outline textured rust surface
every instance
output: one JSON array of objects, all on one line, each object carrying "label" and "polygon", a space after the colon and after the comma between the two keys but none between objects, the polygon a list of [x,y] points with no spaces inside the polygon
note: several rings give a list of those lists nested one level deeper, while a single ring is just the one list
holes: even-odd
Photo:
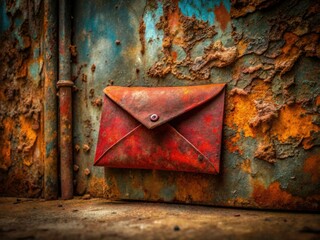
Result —
[{"label": "textured rust surface", "polygon": [[[74,39],[67,47],[71,51],[73,68],[72,75],[76,85],[74,107],[74,151],[76,167],[74,184],[78,195],[106,196],[111,198],[209,204],[213,205],[284,209],[319,209],[320,180],[319,175],[320,138],[319,33],[320,4],[316,0],[294,1],[195,1],[193,5],[188,1],[99,1],[89,2],[80,0],[73,3]],[[98,135],[98,130],[103,95],[102,91],[107,85],[126,86],[170,86],[197,85],[228,82],[226,92],[226,107],[220,175],[208,177],[200,174],[137,170],[121,170],[96,168],[92,167]],[[1,1],[0,6],[2,14],[0,64],[0,152],[1,156],[0,191],[2,195],[10,195],[38,197],[42,195],[43,154],[53,148],[50,144],[43,145],[43,64],[45,57],[41,44],[44,26],[42,1]]]},{"label": "textured rust surface", "polygon": [[145,39],[145,32],[146,28],[145,23],[143,19],[141,19],[139,28],[139,32],[141,45],[141,51],[140,49],[141,54],[144,54],[145,52],[145,44],[146,46]]},{"label": "textured rust surface", "polygon": [[[315,200],[318,201],[320,200],[320,195],[313,196],[312,198],[308,198],[304,199],[293,195],[283,190],[278,182],[272,182],[267,188],[260,182],[254,182],[254,187],[252,197],[255,203],[262,208],[272,208],[273,206],[277,206],[282,209],[288,209],[293,207],[297,209],[305,208],[306,205],[310,205],[311,209],[314,204]],[[315,206],[314,209],[318,209]]]},{"label": "textured rust surface", "polygon": [[[41,46],[41,41],[43,21],[43,4],[38,1],[1,1],[0,5],[3,25],[1,24],[0,40],[1,44],[0,49],[0,195],[14,196],[35,197],[41,196],[43,188],[43,153],[44,149],[43,142],[43,122],[42,118],[43,106],[42,107],[43,95],[42,80],[43,56]],[[4,29],[6,21],[8,23],[7,28]]]},{"label": "textured rust surface", "polygon": [[[296,1],[267,1],[263,0],[249,1],[181,1],[127,1],[121,4],[116,1],[98,1],[92,5],[94,12],[85,9],[86,1],[77,2],[75,10],[75,42],[78,51],[77,62],[72,63],[74,67],[73,76],[79,76],[76,82],[78,90],[76,94],[75,113],[79,122],[75,124],[75,142],[81,149],[75,150],[76,162],[79,167],[77,174],[77,194],[88,192],[109,198],[208,204],[212,205],[282,209],[319,209],[320,182],[318,165],[320,153],[320,95],[319,33],[320,4],[316,0]],[[198,174],[126,169],[104,169],[92,167],[98,134],[99,119],[101,112],[100,104],[103,90],[107,85],[160,87],[167,86],[203,85],[209,83],[227,83],[223,142],[220,174],[212,176]],[[91,189],[91,181],[96,182],[104,178],[103,187]],[[109,22],[108,29],[98,28],[105,22]],[[90,175],[85,177],[83,170],[90,168]],[[90,152],[82,149],[83,144],[90,146]],[[96,67],[93,74],[90,68],[93,63]],[[115,40],[120,40],[122,44],[116,45]]]},{"label": "textured rust surface", "polygon": [[[196,58],[192,58],[191,51],[197,43],[214,37],[216,33],[214,26],[210,26],[208,22],[199,20],[194,17],[187,17],[182,14],[178,6],[178,1],[163,1],[163,14],[156,26],[160,30],[164,31],[164,35],[162,43],[164,57],[159,61],[158,61],[148,70],[148,75],[152,77],[158,77],[162,78],[171,73],[178,79],[193,80],[200,80],[209,79],[210,75],[210,71],[212,67],[222,67],[231,64],[235,59],[237,52],[235,48],[226,48],[219,42],[212,44],[205,49],[203,56],[199,56]],[[175,46],[182,48],[186,56],[183,60],[179,61],[177,59],[177,52],[172,49]],[[183,73],[182,68],[188,68],[190,73]]]},{"label": "textured rust surface", "polygon": [[230,13],[233,18],[236,18],[244,16],[255,11],[267,8],[273,6],[278,3],[279,3],[280,0],[251,0],[253,1],[247,0],[231,0],[232,5],[231,12],[232,13]]}]

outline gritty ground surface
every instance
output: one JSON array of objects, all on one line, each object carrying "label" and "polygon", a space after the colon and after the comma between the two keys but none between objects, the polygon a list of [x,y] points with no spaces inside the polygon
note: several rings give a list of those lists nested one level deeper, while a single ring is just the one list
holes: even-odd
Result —
[{"label": "gritty ground surface", "polygon": [[47,201],[10,198],[0,198],[0,239],[144,239],[268,239],[320,239],[320,214],[314,213],[302,213],[259,211],[238,209],[217,208],[201,206],[180,205],[172,204],[108,201],[104,199],[93,199],[87,200],[77,199],[65,201],[60,200],[54,201]]}]

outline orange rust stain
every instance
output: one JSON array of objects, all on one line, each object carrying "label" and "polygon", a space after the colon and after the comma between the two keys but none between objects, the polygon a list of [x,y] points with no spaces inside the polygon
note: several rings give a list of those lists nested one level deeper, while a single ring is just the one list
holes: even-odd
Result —
[{"label": "orange rust stain", "polygon": [[[144,194],[144,198],[147,199],[154,200],[158,200],[159,198],[159,193],[161,190],[163,186],[162,185],[162,181],[161,177],[158,176],[157,171],[153,170],[152,173],[153,174],[149,174],[143,178],[143,186],[145,187]],[[138,187],[140,186],[140,184],[137,179],[136,181],[133,181],[133,186]]]},{"label": "orange rust stain", "polygon": [[264,81],[260,80],[256,80],[253,85],[253,87],[249,96],[250,98],[251,99],[256,100],[260,99],[262,100],[269,101],[271,102],[273,98],[272,99],[272,95],[271,86],[268,84],[264,83]]},{"label": "orange rust stain", "polygon": [[238,44],[237,47],[239,55],[240,56],[241,56],[246,52],[248,44],[246,43],[244,39],[241,39]]},{"label": "orange rust stain", "polygon": [[179,10],[175,9],[177,10],[173,11],[170,15],[169,13],[168,23],[170,28],[170,33],[173,34],[176,32],[179,27],[180,23],[179,22]]},{"label": "orange rust stain", "polygon": [[226,139],[225,141],[225,145],[228,151],[233,153],[238,152],[241,154],[244,152],[241,150],[240,150],[238,142],[240,139],[240,135],[238,131],[235,135],[230,138]]},{"label": "orange rust stain", "polygon": [[0,101],[4,101],[6,99],[5,95],[3,91],[0,91]]},{"label": "orange rust stain", "polygon": [[92,176],[88,182],[88,193],[93,196],[98,197],[103,197],[106,190],[107,186],[105,178],[100,178],[93,176]]},{"label": "orange rust stain", "polygon": [[2,156],[0,159],[0,169],[7,171],[9,167],[10,167],[12,163],[11,158],[11,141],[9,140],[9,136],[12,132],[14,127],[14,122],[12,119],[8,118],[7,118],[3,120],[4,130],[4,132],[0,138],[0,155]]},{"label": "orange rust stain", "polygon": [[257,114],[253,101],[250,101],[249,97],[247,96],[239,95],[235,95],[229,99],[232,101],[231,104],[227,105],[227,109],[232,104],[234,105],[234,109],[228,114],[226,114],[226,117],[225,122],[227,126],[233,129],[238,130],[236,129],[241,130],[244,132],[244,136],[247,137],[251,136],[252,137],[255,135],[252,129],[249,125],[250,120]]},{"label": "orange rust stain", "polygon": [[216,19],[220,24],[221,29],[222,29],[224,32],[227,26],[227,25],[230,21],[231,20],[230,15],[227,10],[223,4],[223,2],[220,2],[220,5],[215,7],[214,10],[215,15]]},{"label": "orange rust stain", "polygon": [[27,65],[25,64],[23,65],[22,65],[20,69],[19,70],[19,71],[16,76],[17,76],[18,80],[20,78],[25,78],[27,75]]},{"label": "orange rust stain", "polygon": [[173,36],[179,30],[181,25],[180,22],[180,10],[178,5],[178,1],[174,0],[176,1],[173,1],[171,11],[169,11],[168,18],[168,25],[170,29],[170,32]]},{"label": "orange rust stain", "polygon": [[283,53],[288,54],[296,42],[298,41],[299,37],[296,35],[292,33],[288,32],[284,34],[284,39],[286,43],[282,49]]},{"label": "orange rust stain", "polygon": [[284,69],[281,71],[281,75],[282,75],[286,72],[288,72],[292,68],[296,61],[299,57],[301,53],[300,49],[299,48],[294,46],[295,47],[290,48],[290,51],[287,53],[280,55],[275,61],[275,69]]},{"label": "orange rust stain", "polygon": [[304,138],[302,142],[303,148],[307,150],[312,148],[314,145],[313,140],[315,140],[311,137],[306,137],[308,138]]},{"label": "orange rust stain", "polygon": [[292,68],[296,61],[299,57],[301,53],[301,51],[296,45],[297,41],[299,40],[298,36],[292,33],[285,33],[284,36],[285,44],[282,49],[282,53],[275,61],[275,69],[282,69],[281,74],[282,75],[287,72]]},{"label": "orange rust stain", "polygon": [[248,206],[250,205],[250,201],[247,199],[240,197],[236,197],[236,198],[228,200],[226,206],[238,206],[243,207]]},{"label": "orange rust stain", "polygon": [[278,138],[278,140],[282,142],[286,142],[290,138],[294,138],[298,139],[307,138],[311,136],[312,131],[316,132],[320,131],[320,127],[312,123],[312,115],[308,115],[305,111],[300,104],[289,106],[285,106],[279,111],[279,115],[278,120],[274,121],[271,129],[271,133],[274,137]]},{"label": "orange rust stain", "polygon": [[19,147],[23,153],[23,164],[27,166],[31,166],[36,159],[33,157],[35,146],[36,146],[37,134],[32,128],[32,121],[28,120],[23,116],[22,115],[19,117],[21,128],[20,132]]},{"label": "orange rust stain", "polygon": [[171,55],[173,59],[173,61],[176,61],[177,57],[177,52],[173,51],[172,50]]},{"label": "orange rust stain", "polygon": [[19,118],[21,127],[20,134],[22,138],[24,138],[23,142],[24,140],[25,142],[24,151],[28,151],[34,144],[37,138],[37,134],[32,128],[32,122],[28,120],[23,116],[21,115]]},{"label": "orange rust stain", "polygon": [[315,101],[316,106],[320,106],[320,96],[319,94],[316,98],[316,103]]},{"label": "orange rust stain", "polygon": [[287,208],[291,206],[296,206],[300,201],[301,203],[302,199],[298,197],[295,197],[291,194],[281,189],[280,183],[278,182],[274,182],[270,184],[267,188],[260,182],[255,180],[254,185],[254,190],[253,188],[252,198],[254,199],[255,203],[262,207],[274,207]]},{"label": "orange rust stain", "polygon": [[238,17],[246,15],[248,13],[254,12],[256,10],[256,6],[254,5],[256,5],[258,1],[248,1],[247,0],[248,4],[244,4],[244,6],[239,9],[234,7],[231,8],[231,16],[236,17]]},{"label": "orange rust stain", "polygon": [[304,165],[304,169],[303,167],[304,172],[309,173],[311,176],[312,183],[316,183],[319,182],[320,178],[320,155],[313,155],[306,159]]},{"label": "orange rust stain", "polygon": [[212,191],[208,191],[208,189],[211,183],[210,182],[209,178],[204,177],[206,176],[195,175],[192,177],[186,177],[186,176],[182,174],[181,173],[177,179],[176,177],[176,183],[177,189],[175,193],[175,200],[189,203],[187,202],[193,202],[212,201],[213,197],[213,195]]},{"label": "orange rust stain", "polygon": [[105,175],[106,177],[103,184],[104,186],[104,191],[103,193],[105,198],[113,200],[118,199],[122,198],[121,197],[120,189],[117,183],[117,179],[119,179],[119,175],[117,178],[115,175],[118,175],[113,172],[113,169],[110,169],[106,168],[105,171]]},{"label": "orange rust stain", "polygon": [[299,39],[295,44],[296,46],[300,48],[304,48],[304,50],[308,52],[309,51],[316,51],[320,36],[318,34],[312,33],[310,34],[308,34],[301,37]]},{"label": "orange rust stain", "polygon": [[250,159],[245,159],[241,164],[241,170],[245,172],[250,174],[252,172],[251,169],[251,163]]},{"label": "orange rust stain", "polygon": [[184,39],[184,32],[181,21],[180,16],[181,18],[181,12],[178,5],[178,0],[173,0],[171,6],[169,9],[167,17],[168,17],[168,27],[171,38],[173,44],[175,44],[179,46],[183,46],[185,44]]},{"label": "orange rust stain", "polygon": [[272,98],[270,88],[270,86],[262,81],[256,81],[251,91],[248,95],[240,95],[236,94],[228,98],[229,102],[227,105],[227,111],[225,123],[229,127],[236,130],[242,130],[244,133],[244,137],[253,137],[256,135],[256,131],[250,125],[251,120],[258,114],[255,106],[254,101],[260,99],[266,100],[272,103]]}]

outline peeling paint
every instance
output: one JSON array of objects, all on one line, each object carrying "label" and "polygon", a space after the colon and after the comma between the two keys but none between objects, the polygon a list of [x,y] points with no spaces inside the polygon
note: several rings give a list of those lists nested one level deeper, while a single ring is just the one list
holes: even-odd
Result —
[{"label": "peeling paint", "polygon": [[311,179],[313,183],[318,183],[320,180],[320,155],[313,155],[311,156],[305,160],[304,169],[303,167],[304,172],[305,172],[311,175]]},{"label": "peeling paint", "polygon": [[[81,169],[89,168],[91,173],[88,179],[77,173],[77,184],[78,194],[83,194],[91,188],[91,178],[106,179],[106,187],[93,194],[104,195],[109,198],[208,204],[212,205],[283,209],[306,209],[319,210],[319,180],[316,166],[320,150],[319,134],[320,130],[319,110],[320,102],[319,4],[314,0],[300,1],[261,0],[257,1],[191,1],[187,0],[173,1],[147,1],[126,1],[118,6],[117,1],[97,1],[88,9],[83,8],[85,1],[77,2],[75,8],[75,32],[74,41],[78,51],[77,60],[74,64],[74,76],[87,76],[84,81],[76,80],[77,88],[75,110],[79,122],[75,124],[75,142],[81,146],[89,143],[91,149],[95,149],[100,114],[99,99],[103,98],[102,91],[107,85],[126,86],[167,86],[198,85],[210,83],[227,83],[223,154],[220,175],[214,177],[205,175],[140,170],[106,169],[105,173],[92,167],[94,151],[84,152],[81,148],[77,154],[76,162]],[[96,65],[93,82],[90,67],[80,67]],[[106,29],[101,28],[106,22],[110,23]],[[116,39],[121,41],[120,45],[115,44]],[[90,96],[90,89],[94,89],[94,94]]]},{"label": "peeling paint", "polygon": [[288,141],[291,138],[301,139],[310,137],[312,131],[316,132],[320,132],[320,127],[312,123],[312,115],[308,115],[301,105],[296,105],[292,106],[286,106],[282,108],[279,112],[279,118],[275,121],[273,123],[271,130],[271,134],[279,140],[279,141],[284,142]]},{"label": "peeling paint", "polygon": [[41,85],[42,75],[43,56],[41,47],[41,34],[43,22],[43,16],[42,5],[37,1],[1,1],[0,6],[1,31],[0,40],[1,44],[0,59],[0,151],[1,158],[0,163],[1,170],[0,177],[0,195],[5,196],[28,197],[40,197],[42,193],[43,162],[42,155],[43,146],[42,111],[43,90]]}]

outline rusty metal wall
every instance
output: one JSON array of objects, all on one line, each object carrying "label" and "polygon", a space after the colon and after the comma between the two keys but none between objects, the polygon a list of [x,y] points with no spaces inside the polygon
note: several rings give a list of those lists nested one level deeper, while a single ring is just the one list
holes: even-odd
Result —
[{"label": "rusty metal wall", "polygon": [[[320,203],[320,48],[319,44],[320,20],[320,6],[317,0],[297,1],[262,0],[252,1],[205,0],[157,1],[80,1],[73,1],[73,41],[70,47],[72,57],[73,79],[76,85],[74,96],[74,153],[75,193],[79,195],[89,193],[93,196],[104,196],[108,198],[208,204],[212,205],[283,209],[320,209]],[[108,85],[131,86],[163,86],[196,85],[209,83],[228,83],[227,89],[221,173],[217,176],[198,174],[141,170],[106,169],[92,166],[96,146],[101,109],[103,88]],[[1,40],[0,65],[0,195],[39,197],[43,192],[43,155],[48,146],[43,145],[43,48],[41,44],[43,35],[43,2],[38,0],[10,1],[1,0],[0,5],[0,26]]]},{"label": "rusty metal wall", "polygon": [[42,195],[43,183],[43,126],[43,54],[41,43],[43,24],[43,2],[38,0],[8,1],[1,0],[0,3],[0,195],[23,197],[38,197]]},{"label": "rusty metal wall", "polygon": [[[319,33],[320,29],[320,6],[317,0],[293,1],[231,1],[226,0],[204,1],[181,0],[177,1],[99,1],[89,2],[81,0],[74,2],[73,23],[73,78],[77,87],[74,99],[74,129],[76,189],[77,194],[89,193],[93,196],[104,196],[108,198],[208,204],[213,205],[281,209],[320,209],[320,59]],[[97,139],[103,90],[107,85],[132,86],[162,86],[195,85],[207,83],[228,83],[227,89],[221,173],[217,176],[202,174],[141,170],[109,169],[92,166]]]}]

